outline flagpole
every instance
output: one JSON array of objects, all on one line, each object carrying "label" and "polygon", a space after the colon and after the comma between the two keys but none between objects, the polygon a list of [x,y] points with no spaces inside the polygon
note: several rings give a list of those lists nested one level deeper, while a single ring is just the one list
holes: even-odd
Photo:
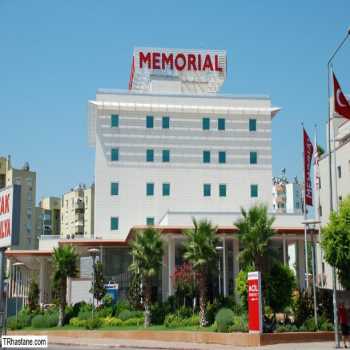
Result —
[{"label": "flagpole", "polygon": [[307,294],[309,291],[309,283],[308,262],[308,257],[307,236],[307,223],[306,225],[307,218],[306,197],[306,191],[305,166],[305,155],[304,134],[304,125],[302,122],[302,151],[303,149],[302,156],[302,164],[304,164],[304,173],[303,171],[304,185],[303,191],[304,197],[304,242],[305,262],[305,278]]},{"label": "flagpole", "polygon": [[[331,143],[331,134],[330,130],[331,118],[330,93],[330,67],[331,63],[338,52],[342,47],[344,45],[350,34],[350,29],[348,29],[345,37],[342,41],[338,46],[328,61],[327,66],[327,71],[328,77],[327,75],[328,91],[328,146],[329,168],[329,176],[330,208],[330,213],[334,212],[333,211],[333,199],[332,176]],[[333,265],[332,269],[333,291],[333,308],[334,324],[335,338],[336,348],[340,348],[340,343],[338,331],[338,316],[337,303],[336,280],[336,269]]]}]

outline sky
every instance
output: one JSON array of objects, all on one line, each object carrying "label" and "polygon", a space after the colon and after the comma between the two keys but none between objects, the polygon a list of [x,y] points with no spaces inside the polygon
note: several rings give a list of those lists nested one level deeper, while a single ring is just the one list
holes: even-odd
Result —
[{"label": "sky", "polygon": [[[323,0],[277,0],[178,1],[59,0],[0,0],[0,155],[11,155],[13,167],[21,167],[27,160],[37,173],[37,200],[44,196],[58,196],[80,183],[91,184],[94,179],[94,149],[87,145],[87,100],[94,99],[97,88],[127,89],[134,46],[197,49],[227,49],[227,79],[220,92],[239,95],[270,95],[273,106],[283,108],[273,121],[272,143],[273,147],[273,175],[279,175],[282,168],[286,168],[288,177],[301,176],[302,163],[301,122],[313,136],[314,124],[318,125],[319,143],[325,147],[325,125],[327,117],[327,62],[332,52],[345,35],[350,23],[350,0],[327,1]],[[334,60],[334,67],[339,81],[345,91],[350,91],[350,72],[348,68],[350,39]]]}]

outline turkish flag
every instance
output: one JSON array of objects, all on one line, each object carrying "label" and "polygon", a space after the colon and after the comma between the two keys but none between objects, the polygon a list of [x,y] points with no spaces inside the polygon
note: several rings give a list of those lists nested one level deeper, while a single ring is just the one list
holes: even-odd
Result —
[{"label": "turkish flag", "polygon": [[334,88],[334,110],[341,116],[345,118],[350,119],[350,105],[347,99],[343,93],[334,73],[333,72]]}]

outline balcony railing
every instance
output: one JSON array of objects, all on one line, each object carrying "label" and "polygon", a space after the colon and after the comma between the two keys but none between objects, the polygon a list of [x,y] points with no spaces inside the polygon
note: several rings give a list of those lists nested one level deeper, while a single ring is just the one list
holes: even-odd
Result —
[{"label": "balcony railing", "polygon": [[61,238],[59,235],[41,235],[40,238],[40,240],[57,240]]}]

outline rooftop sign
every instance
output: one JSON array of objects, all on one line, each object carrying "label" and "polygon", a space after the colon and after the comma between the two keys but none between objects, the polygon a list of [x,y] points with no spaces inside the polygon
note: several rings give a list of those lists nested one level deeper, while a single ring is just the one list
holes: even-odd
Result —
[{"label": "rooftop sign", "polygon": [[134,50],[129,85],[129,90],[148,90],[152,76],[180,80],[183,85],[193,89],[197,85],[201,85],[203,92],[216,92],[225,80],[226,76],[226,51],[196,50],[166,49],[146,48],[135,48]]}]

